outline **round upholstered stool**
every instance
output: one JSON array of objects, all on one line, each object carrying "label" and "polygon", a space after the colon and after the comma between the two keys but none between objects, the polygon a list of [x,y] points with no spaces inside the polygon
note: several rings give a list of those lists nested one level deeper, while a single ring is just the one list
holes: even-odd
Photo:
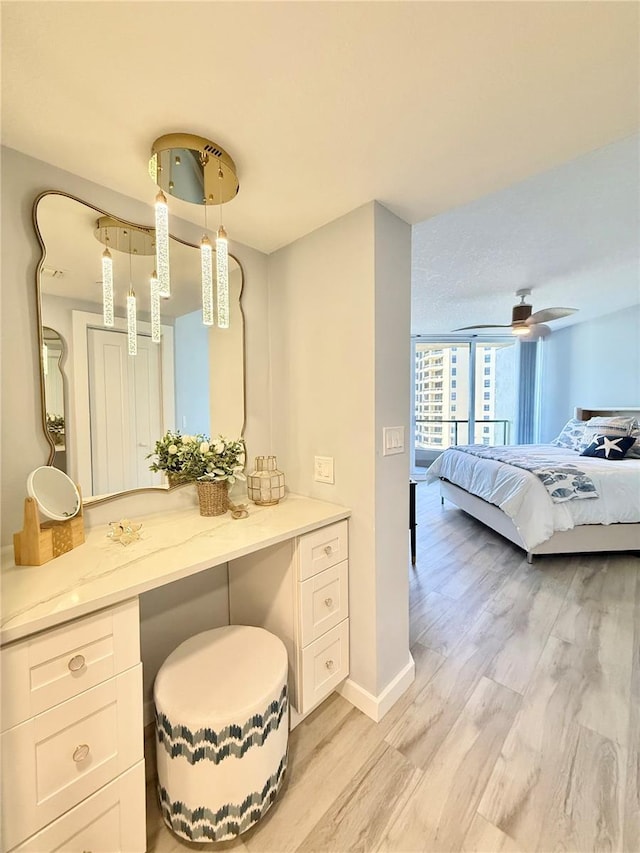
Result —
[{"label": "round upholstered stool", "polygon": [[165,661],[157,675],[154,687],[158,781],[158,792],[164,820],[175,834],[192,841],[219,841],[235,837],[256,823],[272,804],[282,783],[287,763],[288,732],[287,653],[282,641],[264,629],[246,626],[226,626],[198,634],[182,643]]}]

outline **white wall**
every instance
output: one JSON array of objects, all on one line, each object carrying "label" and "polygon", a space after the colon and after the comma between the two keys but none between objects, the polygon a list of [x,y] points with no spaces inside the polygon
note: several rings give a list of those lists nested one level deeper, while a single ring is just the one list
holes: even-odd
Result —
[{"label": "white wall", "polygon": [[[21,527],[27,475],[33,469],[48,459],[48,447],[41,429],[40,387],[36,330],[35,274],[41,251],[32,224],[32,204],[42,191],[54,189],[64,191],[127,220],[150,224],[153,220],[153,188],[150,183],[150,204],[142,203],[10,149],[2,148],[2,288],[0,305],[2,328],[1,354],[2,374],[1,404],[2,424],[1,449],[2,480],[1,543],[10,543],[12,534]],[[268,365],[264,354],[268,351],[267,314],[266,255],[248,247],[230,242],[230,250],[243,264],[245,275],[243,306],[245,315],[246,393],[247,411],[245,435],[250,454],[261,451],[270,441],[269,420]],[[91,523],[105,523],[116,514],[131,515],[164,510],[174,501],[185,503],[185,494],[146,493],[143,497],[121,499],[95,507],[87,514]],[[201,228],[172,217],[171,230],[177,237],[197,244],[201,237]]]},{"label": "white wall", "polygon": [[[351,679],[375,697],[409,661],[407,619],[408,455],[381,458],[381,425],[409,425],[409,366],[410,228],[379,205],[371,202],[269,256],[269,289],[271,328],[272,449],[292,491],[351,507],[350,541]],[[334,457],[335,485],[315,483],[313,477],[314,455]]]},{"label": "white wall", "polygon": [[543,344],[542,398],[541,407],[541,440],[545,442],[555,437],[569,418],[573,416],[575,407],[595,408],[630,407],[640,406],[640,304],[624,310],[556,331]]}]

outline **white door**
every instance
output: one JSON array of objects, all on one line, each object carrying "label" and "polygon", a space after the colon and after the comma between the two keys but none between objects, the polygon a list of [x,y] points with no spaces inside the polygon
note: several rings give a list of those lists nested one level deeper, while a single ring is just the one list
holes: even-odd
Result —
[{"label": "white door", "polygon": [[147,456],[162,433],[162,420],[160,382],[160,348],[146,336],[138,335],[138,355],[128,356],[126,334],[117,330],[88,328],[90,422],[91,426],[92,494],[99,495],[159,484],[163,481],[161,475],[150,472]]}]

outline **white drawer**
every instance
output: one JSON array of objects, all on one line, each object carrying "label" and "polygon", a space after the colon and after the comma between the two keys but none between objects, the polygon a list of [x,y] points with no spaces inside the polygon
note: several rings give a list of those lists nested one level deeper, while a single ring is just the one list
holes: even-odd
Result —
[{"label": "white drawer", "polygon": [[348,558],[348,524],[345,520],[324,527],[318,530],[299,537],[297,545],[299,580],[304,580]]},{"label": "white drawer", "polygon": [[345,619],[348,615],[348,562],[346,561],[317,574],[300,584],[300,635],[302,648],[306,646]]},{"label": "white drawer", "polygon": [[130,668],[140,661],[138,601],[133,599],[122,604],[74,621],[3,648],[0,653],[3,683],[2,696],[2,731],[10,728]]},{"label": "white drawer", "polygon": [[329,694],[349,674],[349,619],[345,620],[302,650],[302,688],[300,692],[302,699],[299,713],[306,713]]},{"label": "white drawer", "polygon": [[8,850],[42,828],[143,758],[142,687],[142,665],[133,668],[7,731],[2,734],[2,819],[3,849]]},{"label": "white drawer", "polygon": [[146,848],[145,783],[144,761],[142,761],[72,809],[12,851],[12,853],[52,853],[57,850],[66,853],[144,853]]}]

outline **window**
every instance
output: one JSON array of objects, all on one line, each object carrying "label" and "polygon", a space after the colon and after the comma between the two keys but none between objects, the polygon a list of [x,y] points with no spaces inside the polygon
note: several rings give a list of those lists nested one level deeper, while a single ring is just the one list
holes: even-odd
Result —
[{"label": "window", "polygon": [[484,370],[484,374],[485,376],[489,376],[491,373],[491,368],[489,367],[485,367]]},{"label": "window", "polygon": [[451,358],[451,362],[452,364],[456,364],[457,360],[457,356],[456,355],[452,355]]},{"label": "window", "polygon": [[456,381],[455,379],[451,381],[451,386],[452,388],[456,388],[457,386],[457,379]]},{"label": "window", "polygon": [[491,396],[490,392],[486,392],[485,390],[484,395],[484,400],[490,400]]},{"label": "window", "polygon": [[483,407],[483,411],[485,412],[489,412],[490,410],[490,405],[488,404],[484,404]]},{"label": "window", "polygon": [[488,434],[490,430],[490,427],[488,426],[484,426],[483,428],[483,432],[484,434]]},{"label": "window", "polygon": [[456,393],[455,391],[451,393],[451,400],[456,400],[457,396],[457,391]]},{"label": "window", "polygon": [[451,370],[451,374],[452,376],[456,376],[457,374],[457,368],[453,367]]},{"label": "window", "polygon": [[489,353],[485,353],[484,358],[484,362],[486,363],[490,363],[491,361],[491,354]]},{"label": "window", "polygon": [[485,436],[482,441],[483,445],[489,445],[490,441],[489,437]]},{"label": "window", "polygon": [[489,379],[485,379],[484,382],[484,387],[487,388],[491,386],[491,382]]},{"label": "window", "polygon": [[490,418],[491,417],[487,414],[486,414],[484,415],[483,416],[483,420],[489,420]]}]

